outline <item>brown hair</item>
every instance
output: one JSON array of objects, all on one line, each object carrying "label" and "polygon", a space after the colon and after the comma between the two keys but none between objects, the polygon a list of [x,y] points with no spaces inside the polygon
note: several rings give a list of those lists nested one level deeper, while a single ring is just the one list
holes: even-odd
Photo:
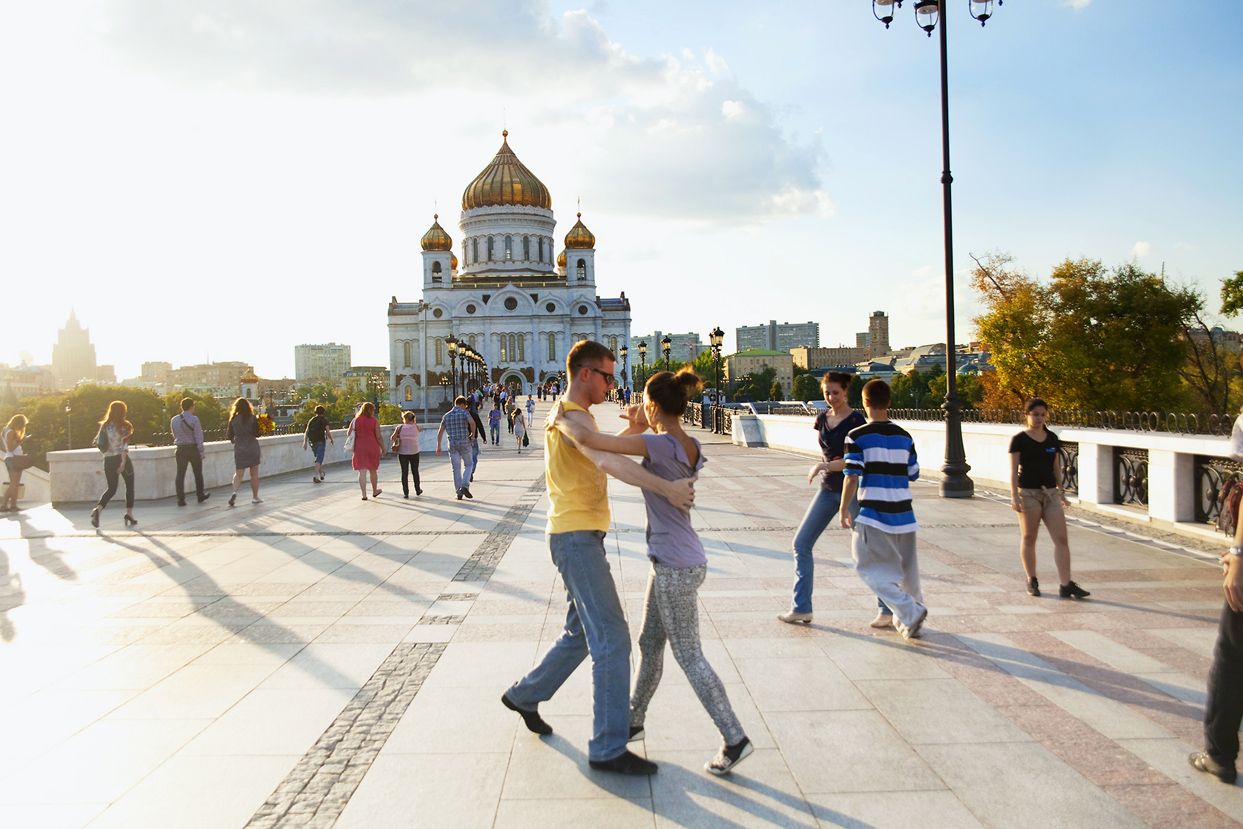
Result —
[{"label": "brown hair", "polygon": [[864,401],[871,408],[885,409],[889,408],[891,401],[891,389],[885,381],[878,378],[874,378],[865,384],[862,392]]},{"label": "brown hair", "polygon": [[15,430],[19,440],[24,439],[25,429],[29,421],[23,414],[15,414],[9,420],[5,428]]},{"label": "brown hair", "polygon": [[1045,408],[1047,414],[1048,406],[1046,402],[1039,398],[1034,397],[1025,402],[1023,409],[1024,413],[1030,414],[1035,408],[1040,407]]},{"label": "brown hair", "polygon": [[183,412],[188,410],[194,407],[196,401],[191,397],[186,396],[180,401],[180,405]]},{"label": "brown hair", "polygon": [[414,423],[416,418],[415,412],[411,410],[407,410],[401,415],[404,422],[410,423]]},{"label": "brown hair", "polygon": [[457,406],[467,405],[467,399],[463,396],[457,396],[454,401],[454,405]]},{"label": "brown hair", "polygon": [[579,368],[608,360],[616,361],[612,351],[601,343],[589,340],[581,340],[572,347],[567,356],[567,375],[571,380],[574,374]]},{"label": "brown hair", "polygon": [[110,403],[104,419],[99,422],[101,427],[110,424],[119,430],[124,434],[131,434],[133,430],[132,424],[126,419],[127,411],[127,404],[123,401],[118,400]]},{"label": "brown hair", "polygon": [[253,410],[248,400],[244,397],[240,397],[235,400],[230,409],[229,415],[230,419],[235,416],[241,415],[244,420],[248,420],[253,417]]},{"label": "brown hair", "polygon": [[646,382],[645,393],[664,413],[675,416],[682,416],[691,398],[703,382],[690,367],[683,367],[675,374],[668,371],[657,372]]},{"label": "brown hair", "polygon": [[369,401],[363,403],[359,416],[372,417],[374,416],[375,408],[374,404]]},{"label": "brown hair", "polygon": [[321,405],[317,405],[314,409],[314,414],[320,416],[325,415],[326,411],[325,407]]},{"label": "brown hair", "polygon": [[853,380],[853,375],[845,372],[829,371],[823,377],[821,382],[822,388],[827,388],[827,384],[831,382],[835,383],[841,387],[843,391],[848,390]]}]

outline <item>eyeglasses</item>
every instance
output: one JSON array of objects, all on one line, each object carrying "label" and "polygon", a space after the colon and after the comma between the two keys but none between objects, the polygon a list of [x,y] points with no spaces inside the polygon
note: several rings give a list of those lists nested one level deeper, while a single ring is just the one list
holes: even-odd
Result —
[{"label": "eyeglasses", "polygon": [[611,386],[615,385],[617,381],[614,375],[592,367],[587,367],[589,370],[598,374],[605,379],[606,385]]}]

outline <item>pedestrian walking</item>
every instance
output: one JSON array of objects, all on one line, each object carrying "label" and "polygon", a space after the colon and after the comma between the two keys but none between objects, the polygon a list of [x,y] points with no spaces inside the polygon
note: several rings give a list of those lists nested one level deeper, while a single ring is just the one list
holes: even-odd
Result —
[{"label": "pedestrian walking", "polygon": [[521,410],[516,407],[514,409],[514,434],[516,439],[517,453],[520,454],[526,437],[526,420]]},{"label": "pedestrian walking", "polygon": [[514,415],[517,410],[517,407],[512,405],[506,405],[505,407],[507,419],[508,432],[512,434],[514,430]]},{"label": "pedestrian walking", "polygon": [[475,423],[467,411],[467,402],[465,397],[460,396],[455,399],[455,406],[443,416],[437,436],[437,456],[443,455],[442,445],[444,438],[448,435],[448,449],[457,500],[464,498],[473,499],[469,486],[472,467],[472,441],[475,437]]},{"label": "pedestrian walking", "polygon": [[1041,522],[1045,524],[1054,546],[1054,561],[1059,577],[1059,595],[1063,598],[1086,598],[1091,594],[1072,581],[1065,507],[1069,505],[1064,490],[1059,437],[1046,427],[1048,412],[1047,404],[1039,398],[1031,398],[1024,406],[1028,428],[1015,434],[1010,443],[1011,472],[1010,479],[1012,509],[1019,514],[1021,537],[1020,556],[1027,580],[1027,593],[1032,596],[1041,596],[1036,569],[1036,542]]},{"label": "pedestrian walking", "polygon": [[313,454],[314,458],[313,483],[323,483],[325,476],[323,465],[327,443],[335,445],[332,436],[329,422],[326,417],[326,410],[324,406],[319,405],[314,408],[314,415],[308,422],[304,432],[303,451],[307,450],[308,444]]},{"label": "pedestrian walking", "polygon": [[500,408],[499,399],[489,413],[489,431],[493,445],[499,445],[499,425],[502,414]]},{"label": "pedestrian walking", "polygon": [[3,455],[8,476],[8,482],[3,498],[0,498],[0,512],[19,512],[18,501],[22,472],[32,465],[31,459],[23,452],[22,443],[27,438],[26,429],[29,422],[24,414],[14,414],[0,433],[0,451]]},{"label": "pedestrian walking", "polygon": [[367,488],[367,479],[369,475],[373,498],[383,494],[378,485],[378,468],[381,460],[387,454],[385,449],[379,424],[375,414],[375,406],[369,400],[363,404],[359,414],[351,421],[347,435],[352,433],[354,437],[352,460],[352,468],[358,472],[358,481],[362,495],[361,500],[368,501]]},{"label": "pedestrian walking", "polygon": [[133,516],[134,496],[134,481],[133,466],[128,455],[129,443],[134,428],[127,418],[127,405],[118,399],[110,404],[97,434],[95,444],[102,451],[105,478],[107,487],[91,514],[92,527],[98,528],[100,524],[100,515],[117,491],[119,479],[124,481],[126,508],[124,523],[127,527],[139,523]]},{"label": "pedestrian walking", "polygon": [[[647,514],[647,552],[651,565],[645,600],[643,624],[639,637],[640,659],[635,686],[630,701],[630,741],[645,738],[645,713],[661,679],[666,640],[700,701],[723,737],[723,747],[704,767],[713,774],[727,774],[754,750],[731,706],[723,684],[702,653],[698,612],[698,590],[706,578],[707,558],[703,545],[691,524],[690,515],[653,492],[643,490]],[[685,434],[680,419],[701,381],[691,369],[685,367],[674,374],[664,370],[648,379],[644,405],[627,411],[630,426],[617,435],[606,435],[561,415],[554,418],[554,424],[580,446],[596,450],[644,457],[642,466],[667,481],[695,477],[705,462],[699,442]]]},{"label": "pedestrian walking", "polygon": [[250,403],[246,398],[238,397],[231,406],[226,436],[234,445],[235,472],[231,482],[232,492],[228,503],[230,507],[235,505],[238,490],[248,470],[252,493],[252,504],[262,503],[259,494],[259,467],[261,460],[261,450],[259,442],[259,425]]},{"label": "pedestrian walking", "polygon": [[863,581],[893,611],[896,627],[905,639],[918,638],[928,613],[922,599],[916,548],[917,525],[910,498],[909,482],[919,479],[919,467],[913,439],[907,432],[888,418],[892,390],[882,379],[872,379],[863,388],[863,401],[869,423],[850,431],[845,440],[845,481],[841,500],[848,504],[858,493],[859,507],[857,518],[849,510],[841,511],[842,528],[853,528],[851,547],[856,570]]},{"label": "pedestrian walking", "polygon": [[402,414],[403,423],[394,430],[392,442],[392,449],[397,452],[401,470],[401,479],[404,497],[408,499],[410,491],[408,477],[412,477],[416,496],[420,496],[423,492],[420,485],[419,468],[420,451],[419,442],[420,429],[416,422],[415,412],[408,410]]},{"label": "pedestrian walking", "polygon": [[[568,604],[564,631],[537,666],[502,695],[502,704],[520,715],[528,729],[540,735],[552,734],[552,727],[539,715],[538,704],[550,699],[589,654],[592,661],[593,707],[593,734],[587,746],[590,768],[622,774],[645,775],[656,772],[657,765],[628,751],[630,635],[603,544],[610,522],[606,473],[635,486],[659,493],[674,506],[687,511],[694,503],[693,478],[666,481],[624,457],[579,446],[552,427],[546,433],[545,460],[549,502],[547,531],[552,559],[566,588]],[[558,405],[562,416],[596,430],[588,407],[602,403],[614,379],[614,356],[602,343],[585,340],[576,344],[567,355],[568,392]]]},{"label": "pedestrian walking", "polygon": [[532,395],[528,394],[527,400],[525,404],[526,412],[526,424],[529,428],[534,422],[535,402]]},{"label": "pedestrian walking", "polygon": [[180,401],[181,412],[170,420],[170,431],[174,439],[176,464],[175,487],[178,507],[186,507],[185,490],[185,477],[188,465],[193,471],[198,503],[202,503],[210,497],[210,493],[205,492],[202,466],[206,455],[203,431],[200,420],[194,415],[195,403],[194,398],[186,397]]}]

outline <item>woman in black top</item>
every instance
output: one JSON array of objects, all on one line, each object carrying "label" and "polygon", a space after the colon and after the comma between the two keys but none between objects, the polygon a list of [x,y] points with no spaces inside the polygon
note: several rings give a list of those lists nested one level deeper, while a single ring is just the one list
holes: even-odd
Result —
[{"label": "woman in black top", "polygon": [[1054,546],[1054,560],[1060,583],[1059,595],[1064,598],[1084,598],[1091,595],[1071,580],[1070,554],[1064,508],[1069,505],[1062,484],[1062,472],[1057,435],[1045,428],[1048,411],[1047,403],[1038,398],[1032,398],[1024,406],[1029,428],[1016,434],[1010,443],[1012,508],[1019,514],[1021,534],[1021,559],[1027,579],[1027,592],[1033,596],[1041,596],[1036,575],[1036,540],[1041,520],[1046,524]]}]

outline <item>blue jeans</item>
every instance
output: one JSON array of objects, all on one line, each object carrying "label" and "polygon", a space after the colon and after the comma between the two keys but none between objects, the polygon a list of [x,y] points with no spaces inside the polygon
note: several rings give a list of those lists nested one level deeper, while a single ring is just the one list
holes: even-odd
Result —
[{"label": "blue jeans", "polygon": [[495,445],[499,445],[499,422],[490,424],[490,427],[491,442]]},{"label": "blue jeans", "polygon": [[472,441],[471,446],[472,450],[469,468],[469,473],[467,476],[467,485],[472,478],[477,467],[480,450],[479,445],[478,438]]},{"label": "blue jeans", "polygon": [[449,457],[456,491],[466,487],[469,481],[471,466],[471,445],[468,441],[449,445]]},{"label": "blue jeans", "polygon": [[[795,560],[795,578],[792,611],[799,613],[811,613],[814,576],[814,562],[813,547],[832,519],[839,513],[841,493],[821,488],[810,504],[797,531],[793,544]],[[852,518],[858,516],[859,506],[856,498],[849,507]]]},{"label": "blue jeans", "polygon": [[603,543],[605,533],[598,531],[577,531],[548,535],[553,562],[566,586],[569,604],[564,631],[538,665],[506,692],[519,708],[536,709],[539,703],[549,700],[589,654],[592,660],[593,692],[593,735],[588,744],[588,759],[598,761],[612,760],[625,752],[630,726],[629,685],[630,633],[609,567]]}]

